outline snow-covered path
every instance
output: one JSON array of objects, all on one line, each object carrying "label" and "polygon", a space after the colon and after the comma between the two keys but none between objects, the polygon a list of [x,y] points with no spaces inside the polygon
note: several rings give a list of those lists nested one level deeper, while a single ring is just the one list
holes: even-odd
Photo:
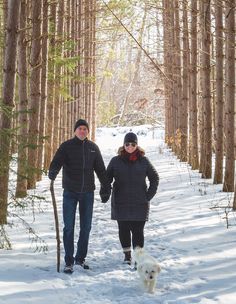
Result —
[{"label": "snow-covered path", "polygon": [[[34,194],[46,196],[46,201],[35,207],[35,222],[30,215],[26,213],[25,217],[48,245],[48,253],[38,252],[34,253],[29,247],[28,237],[21,225],[8,230],[14,249],[10,251],[0,250],[0,303],[16,304],[35,303],[39,304],[48,303],[52,304],[113,303],[159,303],[164,304],[175,303],[179,304],[192,303],[210,304],[215,303],[236,304],[236,220],[233,214],[229,215],[230,228],[226,229],[223,209],[209,209],[217,205],[227,205],[231,195],[220,192],[221,186],[212,185],[212,180],[202,180],[197,172],[191,171],[187,165],[179,162],[165,147],[163,141],[163,132],[157,130],[153,133],[147,126],[135,127],[133,131],[138,133],[140,145],[145,148],[147,155],[156,167],[160,177],[160,183],[157,195],[151,205],[150,219],[145,228],[145,246],[147,251],[157,258],[162,268],[154,295],[144,293],[140,286],[136,272],[122,264],[123,256],[118,239],[116,222],[110,220],[110,204],[102,204],[96,189],[93,223],[87,260],[92,270],[76,269],[72,276],[56,272],[56,246],[54,224],[49,188],[49,182],[46,176],[39,184]],[[98,144],[102,151],[106,164],[115,153],[117,149],[122,143],[123,137],[128,128],[118,129],[98,129]],[[62,231],[61,208],[62,193],[61,186],[61,178],[57,177],[55,187]],[[60,260],[63,266],[63,252]]]}]

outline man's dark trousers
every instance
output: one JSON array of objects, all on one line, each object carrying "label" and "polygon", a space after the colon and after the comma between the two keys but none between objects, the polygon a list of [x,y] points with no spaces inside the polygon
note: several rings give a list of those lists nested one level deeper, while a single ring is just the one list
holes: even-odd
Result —
[{"label": "man's dark trousers", "polygon": [[[89,237],[92,221],[93,208],[94,198],[94,192],[79,193],[70,191],[64,190],[63,195],[63,215],[64,225],[63,234],[63,238],[65,253],[65,261],[66,265],[73,265],[74,261],[83,262],[87,254]],[[77,252],[74,258],[74,233],[75,221],[77,205],[79,203],[80,230],[79,238],[77,244]]]}]

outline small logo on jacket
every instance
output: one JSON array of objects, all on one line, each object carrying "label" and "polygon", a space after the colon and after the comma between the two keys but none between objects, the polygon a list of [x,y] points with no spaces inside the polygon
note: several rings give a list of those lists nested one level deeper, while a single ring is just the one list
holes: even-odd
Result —
[{"label": "small logo on jacket", "polygon": [[90,152],[97,152],[94,150],[90,150]]}]

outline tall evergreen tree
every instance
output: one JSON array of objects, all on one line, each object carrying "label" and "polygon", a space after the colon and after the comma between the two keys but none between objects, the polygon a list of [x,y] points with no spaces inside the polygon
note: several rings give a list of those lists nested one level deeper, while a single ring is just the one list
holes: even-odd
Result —
[{"label": "tall evergreen tree", "polygon": [[16,67],[16,58],[18,29],[19,23],[20,4],[20,0],[9,0],[8,4],[7,21],[6,44],[4,56],[4,72],[3,79],[2,100],[2,104],[0,120],[0,225],[7,224],[7,215],[8,193],[9,170],[10,158],[10,145],[13,132],[12,128],[12,117],[14,106],[15,75]]}]

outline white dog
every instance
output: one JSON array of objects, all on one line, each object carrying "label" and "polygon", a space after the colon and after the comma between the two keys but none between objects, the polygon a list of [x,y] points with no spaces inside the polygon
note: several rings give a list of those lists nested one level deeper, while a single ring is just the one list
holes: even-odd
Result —
[{"label": "white dog", "polygon": [[150,293],[154,293],[157,277],[161,269],[154,257],[150,256],[143,248],[137,247],[136,247],[134,251],[134,257],[135,261],[137,264],[137,270],[143,285],[145,289],[146,290]]}]

